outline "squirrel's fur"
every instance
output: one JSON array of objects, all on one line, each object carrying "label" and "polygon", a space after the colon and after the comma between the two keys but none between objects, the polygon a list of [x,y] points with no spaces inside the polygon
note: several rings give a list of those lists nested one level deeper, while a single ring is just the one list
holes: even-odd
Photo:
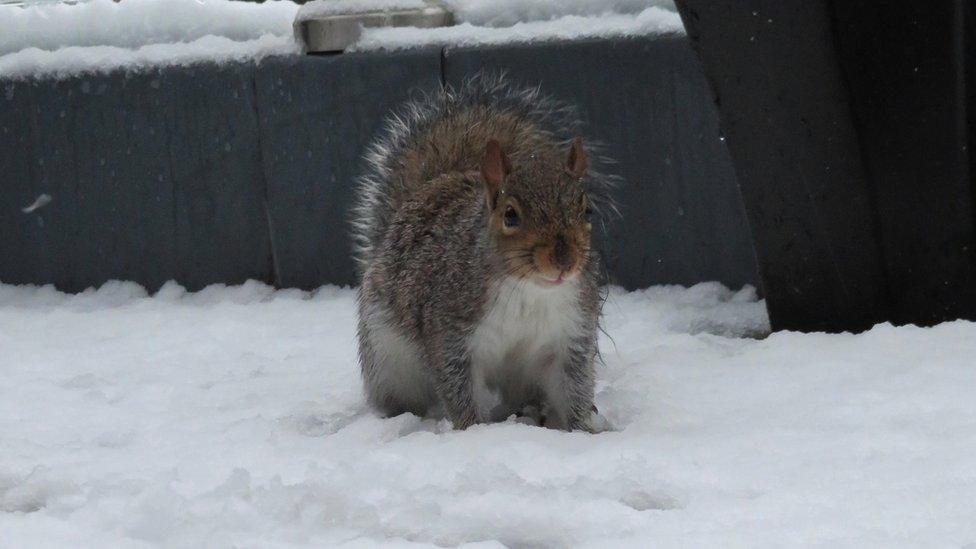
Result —
[{"label": "squirrel's fur", "polygon": [[590,243],[591,222],[600,222],[610,209],[610,179],[593,167],[593,146],[578,139],[581,123],[574,110],[542,95],[537,88],[523,89],[510,85],[503,76],[478,76],[455,89],[449,87],[410,102],[389,118],[388,124],[366,154],[369,167],[360,180],[352,223],[362,284],[359,293],[359,357],[367,396],[371,405],[386,416],[407,412],[424,415],[442,407],[456,428],[499,419],[533,406],[543,411],[548,425],[570,429],[590,429],[599,311],[600,260]]}]

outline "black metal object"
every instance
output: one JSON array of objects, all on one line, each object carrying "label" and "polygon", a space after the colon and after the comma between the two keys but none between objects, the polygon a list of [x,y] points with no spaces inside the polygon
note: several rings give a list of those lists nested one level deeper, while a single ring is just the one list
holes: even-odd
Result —
[{"label": "black metal object", "polygon": [[933,323],[960,317],[976,318],[976,248],[974,244],[974,186],[970,147],[974,125],[967,118],[969,105],[976,105],[965,93],[976,80],[967,81],[965,40],[976,36],[976,21],[962,12],[967,2],[936,0],[921,3],[892,0],[879,10],[876,3],[852,0],[832,3],[839,62],[850,91],[853,115],[875,203],[881,250],[890,290],[890,318],[897,322]]},{"label": "black metal object", "polygon": [[[758,285],[755,261],[730,162],[717,133],[716,116],[696,60],[682,36],[461,50],[282,57],[251,63],[159,69],[144,72],[0,82],[0,186],[0,281],[11,283],[50,283],[72,292],[113,279],[135,280],[152,291],[171,278],[193,289],[217,282],[233,283],[252,278],[287,287],[313,288],[326,283],[355,284],[347,222],[353,181],[361,166],[360,154],[390,109],[417,89],[434,90],[444,80],[454,82],[483,68],[508,69],[512,77],[527,83],[541,82],[546,92],[580,104],[596,136],[607,143],[627,182],[617,195],[625,216],[613,226],[611,276],[626,287],[719,280],[731,286]],[[54,200],[29,215],[20,211],[43,192]]]},{"label": "black metal object", "polygon": [[954,318],[976,316],[973,233],[973,200],[968,147],[973,125],[967,127],[963,80],[963,3],[947,1],[920,4],[853,2],[758,0],[678,0],[679,11],[714,92],[753,233],[771,319],[775,328],[838,330],[865,328],[880,320],[928,324]]}]

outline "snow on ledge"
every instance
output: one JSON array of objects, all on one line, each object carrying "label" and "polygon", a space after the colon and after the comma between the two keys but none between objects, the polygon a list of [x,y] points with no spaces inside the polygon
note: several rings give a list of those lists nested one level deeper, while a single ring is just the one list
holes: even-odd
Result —
[{"label": "snow on ledge", "polygon": [[642,36],[654,34],[676,34],[685,32],[679,16],[675,12],[657,7],[649,7],[637,14],[608,14],[592,16],[565,15],[552,20],[521,22],[505,27],[478,26],[469,22],[462,22],[456,26],[431,29],[421,29],[408,27],[392,28],[365,28],[362,38],[348,51],[395,50],[437,45],[468,46],[542,42],[547,41]]},{"label": "snow on ledge", "polygon": [[54,74],[60,76],[85,73],[106,72],[120,68],[136,70],[153,66],[180,65],[209,61],[217,63],[261,58],[268,55],[298,53],[291,26],[299,5],[286,0],[272,0],[261,4],[228,0],[125,0],[117,3],[111,0],[94,0],[77,4],[44,4],[26,7],[0,6],[0,77],[19,78]]},{"label": "snow on ledge", "polygon": [[480,27],[504,27],[526,22],[549,21],[570,15],[592,17],[615,14],[624,15],[635,15],[650,7],[658,7],[674,11],[674,0],[439,0],[349,0],[311,0],[300,7],[297,19],[302,20],[337,14],[349,14],[380,11],[395,11],[418,10],[441,4],[453,12],[456,21]]},{"label": "snow on ledge", "polygon": [[72,46],[114,46],[122,48],[137,48],[148,44],[190,42],[208,35],[225,37],[234,41],[249,41],[267,34],[283,36],[291,34],[291,24],[299,6],[289,1],[269,1],[262,4],[227,0],[124,0],[118,3],[111,0],[94,0],[77,4],[41,4],[24,8],[0,7],[0,55],[31,48],[51,50]]},{"label": "snow on ledge", "polygon": [[424,9],[427,5],[424,0],[313,0],[302,5],[298,11],[297,20],[306,20],[331,15],[361,13],[375,11],[395,11]]},{"label": "snow on ledge", "polygon": [[636,15],[651,7],[657,7],[672,11],[676,11],[673,0],[444,0],[454,13],[457,21],[470,23],[477,26],[496,27],[512,26],[518,23],[538,21],[549,21],[566,16],[595,17],[615,14],[622,15]]},{"label": "snow on ledge", "polygon": [[[66,76],[209,62],[221,63],[257,60],[270,55],[292,55],[300,53],[293,26],[296,19],[316,14],[345,13],[374,9],[408,9],[426,6],[425,0],[316,0],[301,7],[289,0],[270,0],[261,4],[231,0],[94,0],[76,4],[51,3],[22,7],[0,5],[0,78],[19,79],[49,75]],[[434,29],[403,28],[370,28],[350,50],[394,50],[435,45],[466,46],[560,40],[620,37],[683,32],[683,27],[669,0],[447,0],[443,1],[454,13],[457,26]]]},{"label": "snow on ledge", "polygon": [[135,71],[167,66],[185,66],[205,62],[218,63],[256,61],[268,56],[294,54],[297,50],[294,40],[289,36],[276,36],[268,34],[253,40],[236,41],[220,36],[205,36],[190,42],[162,44],[151,44],[132,49],[109,46],[71,46],[52,51],[30,48],[0,57],[0,77],[12,79],[23,79],[40,76],[55,76],[61,78],[82,74],[105,73],[120,69]]}]

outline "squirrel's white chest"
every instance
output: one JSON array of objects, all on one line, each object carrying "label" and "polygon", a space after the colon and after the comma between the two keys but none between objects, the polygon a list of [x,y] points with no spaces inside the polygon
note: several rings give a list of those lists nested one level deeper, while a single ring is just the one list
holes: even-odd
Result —
[{"label": "squirrel's white chest", "polygon": [[518,374],[528,375],[545,368],[565,352],[571,338],[577,335],[581,321],[579,306],[579,286],[576,280],[568,281],[558,287],[543,288],[530,281],[517,279],[508,279],[500,283],[491,297],[490,304],[471,338],[469,348],[475,373],[489,381],[493,376]]}]

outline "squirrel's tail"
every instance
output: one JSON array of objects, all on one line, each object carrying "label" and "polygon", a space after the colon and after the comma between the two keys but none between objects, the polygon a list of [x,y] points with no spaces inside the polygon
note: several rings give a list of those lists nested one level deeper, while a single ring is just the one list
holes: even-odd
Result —
[{"label": "squirrel's tail", "polygon": [[[367,148],[364,157],[366,168],[357,183],[357,201],[353,208],[351,221],[355,256],[360,272],[369,264],[408,183],[401,175],[402,160],[405,154],[425,138],[429,127],[441,118],[473,106],[484,106],[500,112],[515,114],[528,120],[567,144],[583,130],[583,122],[575,107],[543,95],[539,87],[519,87],[510,82],[503,73],[478,73],[457,87],[447,86],[433,93],[420,93],[389,115],[379,133]],[[598,222],[604,223],[618,212],[611,199],[611,191],[616,185],[616,178],[603,171],[615,162],[600,154],[600,145],[584,136],[584,144],[590,159],[587,184],[588,198]]]}]

